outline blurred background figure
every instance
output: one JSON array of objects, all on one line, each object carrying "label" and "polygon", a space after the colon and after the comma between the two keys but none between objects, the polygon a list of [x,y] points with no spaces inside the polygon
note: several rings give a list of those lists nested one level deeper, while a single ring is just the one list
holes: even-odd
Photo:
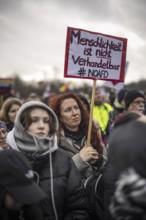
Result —
[{"label": "blurred background figure", "polygon": [[112,110],[109,114],[109,119],[107,127],[107,129],[109,132],[107,139],[109,138],[109,136],[112,132],[113,128],[113,124],[119,114],[122,114],[125,110],[125,105],[124,98],[128,90],[126,89],[121,89],[117,94],[116,98],[115,99],[113,107],[113,112]]},{"label": "blurred background figure", "polygon": [[[105,215],[104,220],[130,219],[133,220],[140,219],[144,219],[140,217],[144,214],[142,206],[146,206],[145,194],[142,195],[144,192],[140,185],[140,182],[135,183],[137,184],[136,189],[135,186],[134,179],[129,171],[132,167],[136,173],[146,179],[145,169],[146,163],[145,149],[146,145],[145,137],[146,123],[146,117],[142,114],[138,112],[126,112],[124,116],[119,119],[117,124],[116,124],[112,134],[109,139],[108,158],[108,164],[106,170],[104,174],[104,207]],[[119,179],[121,175],[125,171],[127,172],[127,176],[123,182]],[[119,188],[118,186],[118,191],[115,191],[117,186],[116,182],[119,180],[120,182]],[[122,184],[126,180],[127,182],[123,188]],[[128,190],[129,186],[128,186],[130,182],[131,187],[130,191]],[[119,189],[122,189],[122,193],[120,193]],[[129,178],[131,175],[131,184]],[[144,187],[146,190],[146,183]],[[109,209],[112,202],[111,209]],[[137,210],[140,208],[138,213]]]},{"label": "blurred background figure", "polygon": [[111,90],[110,89],[109,96],[109,102],[108,102],[113,108],[115,100],[116,99],[116,95],[115,91]]},{"label": "blurred background figure", "polygon": [[124,112],[118,115],[113,124],[113,129],[114,129],[122,125],[127,124],[138,119],[143,118],[143,114],[142,113],[138,111],[129,112],[125,111],[127,112]]},{"label": "blurred background figure", "polygon": [[7,131],[6,124],[2,121],[0,121],[0,150],[8,149],[8,144],[6,143]]},{"label": "blurred background figure", "polygon": [[118,93],[116,98],[114,102],[113,109],[114,110],[110,112],[110,126],[116,118],[117,116],[118,115],[124,112],[125,110],[125,105],[124,98],[128,90],[126,89],[121,89]]},{"label": "blurred background figure", "polygon": [[41,97],[35,93],[30,93],[27,99],[27,101],[33,101],[31,100],[38,101],[42,101],[42,97]]},{"label": "blurred background figure", "polygon": [[12,97],[7,99],[6,99],[2,105],[0,112],[0,120],[4,121],[6,124],[6,128],[7,126],[8,131],[12,130],[13,126],[14,128],[14,123],[17,113],[19,109],[22,104],[22,101],[21,100],[17,98]]},{"label": "blurred background figure", "polygon": [[129,90],[126,94],[124,98],[125,103],[125,107],[126,111],[139,111],[143,113],[144,113],[145,107],[145,97],[143,93],[137,90]]},{"label": "blurred background figure", "polygon": [[54,92],[52,92],[50,93],[45,97],[43,97],[43,102],[47,105],[49,106],[52,98],[57,94]]},{"label": "blurred background figure", "polygon": [[96,119],[99,123],[101,129],[105,136],[105,137],[108,136],[109,131],[108,130],[109,114],[112,110],[113,112],[113,107],[108,103],[104,102],[102,95],[99,89],[97,89],[95,93],[95,99],[93,111],[93,119]]}]

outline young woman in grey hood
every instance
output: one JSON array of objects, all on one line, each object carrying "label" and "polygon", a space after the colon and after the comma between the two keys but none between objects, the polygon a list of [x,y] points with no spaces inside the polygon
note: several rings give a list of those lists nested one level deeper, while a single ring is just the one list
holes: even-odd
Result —
[{"label": "young woman in grey hood", "polygon": [[16,118],[14,127],[12,131],[8,133],[7,138],[7,142],[10,146],[12,148],[18,151],[20,151],[27,156],[32,165],[36,178],[37,182],[47,195],[47,198],[40,202],[40,206],[44,216],[44,220],[77,220],[75,219],[85,220],[90,219],[90,209],[89,205],[80,176],[76,167],[72,160],[62,149],[58,148],[57,140],[58,122],[57,117],[51,108],[39,101],[30,101],[23,104],[19,110]]}]

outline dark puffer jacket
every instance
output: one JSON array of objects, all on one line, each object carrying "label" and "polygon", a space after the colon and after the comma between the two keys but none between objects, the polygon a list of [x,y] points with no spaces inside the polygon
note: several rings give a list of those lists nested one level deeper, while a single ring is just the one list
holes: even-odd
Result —
[{"label": "dark puffer jacket", "polygon": [[[55,203],[56,210],[57,212],[58,220],[83,220],[90,219],[90,209],[86,195],[78,172],[74,163],[71,159],[63,150],[59,149],[52,154],[52,164],[53,176],[51,179],[50,170],[50,162],[49,155],[46,155],[41,158],[37,160],[32,164],[33,168],[39,175],[39,180],[41,188],[45,191],[47,195],[47,199],[41,202],[41,206],[44,214],[44,220],[55,220],[55,214],[53,206],[53,202]],[[52,191],[54,192],[54,196],[51,193],[51,181],[53,181],[53,185],[54,189]],[[54,202],[53,200],[53,196],[54,198]]]}]

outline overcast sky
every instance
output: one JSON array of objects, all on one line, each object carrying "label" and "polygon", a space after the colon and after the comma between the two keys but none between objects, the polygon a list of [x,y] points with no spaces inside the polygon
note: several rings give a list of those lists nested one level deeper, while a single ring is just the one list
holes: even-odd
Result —
[{"label": "overcast sky", "polygon": [[[83,29],[126,38],[128,39],[127,56],[127,61],[129,61],[129,66],[125,82],[128,83],[133,81],[137,81],[142,78],[146,79],[146,21],[146,0],[75,0],[71,1],[67,0],[0,0],[0,77],[6,77],[15,72],[20,73],[23,79],[32,80],[54,79],[56,77],[63,80],[64,58],[67,26],[79,28]],[[79,83],[79,78],[75,80]]]}]

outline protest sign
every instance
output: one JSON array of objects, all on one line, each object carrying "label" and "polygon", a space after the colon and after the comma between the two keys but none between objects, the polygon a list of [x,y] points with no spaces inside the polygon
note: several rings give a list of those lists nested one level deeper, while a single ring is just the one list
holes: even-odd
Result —
[{"label": "protest sign", "polygon": [[124,76],[126,59],[127,39],[119,37],[107,35],[105,34],[93,32],[81,29],[69,27],[67,29],[66,50],[65,55],[64,76],[65,77],[75,78],[96,79],[111,81],[114,80],[121,82],[125,81],[124,80]]}]

